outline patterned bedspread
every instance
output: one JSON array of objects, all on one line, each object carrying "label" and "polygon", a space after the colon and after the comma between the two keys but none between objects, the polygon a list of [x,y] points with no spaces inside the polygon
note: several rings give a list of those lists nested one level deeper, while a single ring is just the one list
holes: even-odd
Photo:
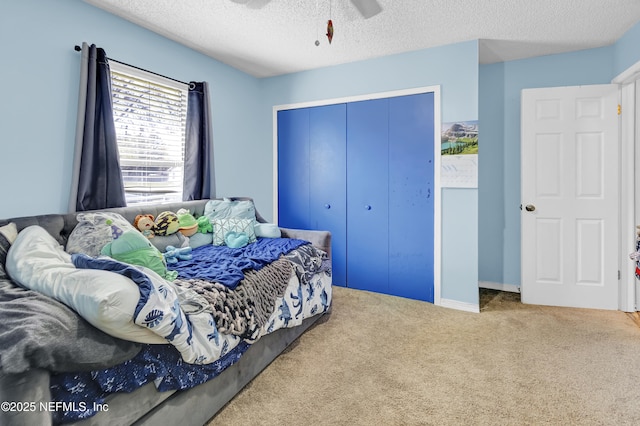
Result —
[{"label": "patterned bedspread", "polygon": [[253,270],[246,271],[244,279],[232,290],[221,284],[196,278],[183,280],[179,278],[174,281],[176,285],[190,289],[203,296],[212,309],[219,333],[235,335],[252,342],[260,329],[266,322],[274,309],[277,298],[282,296],[292,274],[292,267],[290,262],[284,259],[278,259],[257,271]]},{"label": "patterned bedspread", "polygon": [[177,285],[193,290],[204,297],[210,303],[219,333],[230,334],[238,336],[248,341],[254,341],[259,334],[260,329],[266,324],[276,305],[277,298],[282,297],[287,286],[291,275],[295,273],[301,285],[309,285],[313,277],[320,272],[330,272],[330,265],[326,253],[308,244],[304,244],[277,259],[258,270],[251,269],[244,272],[244,277],[233,290],[219,283],[197,278],[185,279],[178,278],[173,282]]},{"label": "patterned bedspread", "polygon": [[[291,274],[286,286],[275,298],[268,317],[261,327],[254,328],[255,324],[251,325],[250,338],[243,339],[236,335],[218,332],[216,322],[212,320],[209,325],[216,330],[209,343],[221,353],[215,361],[202,365],[184,363],[182,352],[172,345],[144,345],[139,355],[125,363],[111,368],[78,374],[61,374],[52,377],[51,387],[52,401],[73,402],[78,403],[89,401],[103,402],[110,392],[130,392],[152,381],[158,390],[187,389],[214,378],[226,368],[237,361],[248,348],[252,341],[281,328],[294,327],[300,325],[304,319],[327,311],[331,304],[331,271],[323,252],[319,251],[315,253],[319,258],[309,258],[313,250],[298,254],[295,249],[288,257],[282,256],[282,261],[291,262]],[[69,422],[96,415],[90,408],[84,412],[80,410],[56,413],[55,424]],[[227,296],[234,291],[219,285],[218,292]],[[255,320],[250,312],[243,312],[244,318],[249,323]],[[313,274],[304,274],[305,265],[316,269]],[[218,308],[229,309],[225,303],[221,303]],[[179,294],[181,286],[173,286]],[[210,311],[205,311],[209,317],[214,318]],[[214,305],[209,302],[212,310],[217,309]],[[246,283],[236,286],[241,289]],[[235,295],[237,300],[245,298]],[[145,310],[141,307],[140,311],[143,315]],[[185,319],[189,320],[191,316],[187,315]]]},{"label": "patterned bedspread", "polygon": [[[108,270],[125,276],[135,282],[140,292],[140,297],[133,318],[134,323],[147,328],[165,339],[175,347],[181,354],[184,361],[188,363],[199,364],[208,364],[222,357],[225,347],[218,344],[220,337],[210,312],[206,310],[206,302],[201,303],[200,308],[190,314],[184,309],[178,292],[173,285],[152,271],[142,267],[129,265],[109,258],[93,258],[83,254],[74,254],[71,259],[77,268]],[[186,301],[194,301],[189,295]],[[240,343],[236,341],[234,346]]]},{"label": "patterned bedspread", "polygon": [[217,376],[225,369],[239,360],[250,345],[242,341],[238,346],[213,363],[205,365],[195,365],[182,362],[180,353],[171,345],[144,345],[138,355],[122,364],[107,369],[71,374],[52,374],[50,386],[52,401],[64,402],[71,406],[74,402],[76,407],[86,407],[86,409],[69,411],[57,410],[52,412],[54,424],[66,423],[95,416],[95,405],[86,401],[104,404],[109,393],[122,392],[131,392],[148,383],[153,382],[159,391],[186,389],[205,382]]}]

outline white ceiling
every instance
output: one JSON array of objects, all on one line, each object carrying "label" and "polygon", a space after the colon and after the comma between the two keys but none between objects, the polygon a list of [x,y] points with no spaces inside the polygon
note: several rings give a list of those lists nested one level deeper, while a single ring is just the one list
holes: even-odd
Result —
[{"label": "white ceiling", "polygon": [[[476,39],[480,39],[480,63],[490,63],[611,45],[640,19],[640,0],[378,0],[384,11],[365,21],[349,0],[272,0],[258,10],[229,0],[84,0],[89,3],[158,33],[256,77],[267,77]],[[326,23],[330,17],[333,22],[335,30],[332,44],[327,42]],[[266,0],[249,0],[262,3]]]}]

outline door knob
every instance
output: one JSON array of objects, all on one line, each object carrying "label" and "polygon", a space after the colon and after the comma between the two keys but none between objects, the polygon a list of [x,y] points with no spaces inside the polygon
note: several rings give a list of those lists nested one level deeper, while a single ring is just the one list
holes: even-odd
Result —
[{"label": "door knob", "polygon": [[371,210],[373,208],[369,205],[365,205],[365,209],[367,210]]},{"label": "door knob", "polygon": [[325,209],[330,209],[331,207],[331,205],[327,203],[327,204],[324,205]]},{"label": "door knob", "polygon": [[535,211],[536,207],[534,205],[530,204],[529,204],[525,206],[525,209],[530,212],[531,212]]}]

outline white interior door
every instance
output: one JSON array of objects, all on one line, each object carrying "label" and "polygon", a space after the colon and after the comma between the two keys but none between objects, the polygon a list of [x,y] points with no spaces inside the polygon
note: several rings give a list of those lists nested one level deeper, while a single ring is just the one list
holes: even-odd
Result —
[{"label": "white interior door", "polygon": [[522,90],[521,144],[522,202],[521,224],[522,286],[522,303],[604,309],[618,309],[619,231],[619,191],[618,85],[603,85],[531,89]]}]

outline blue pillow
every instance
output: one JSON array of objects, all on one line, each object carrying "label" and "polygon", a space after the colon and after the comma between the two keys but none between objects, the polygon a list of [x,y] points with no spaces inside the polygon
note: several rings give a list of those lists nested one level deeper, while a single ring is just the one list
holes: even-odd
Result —
[{"label": "blue pillow", "polygon": [[247,200],[238,200],[234,201],[228,200],[210,200],[205,204],[204,215],[208,217],[212,221],[215,219],[238,218],[243,219],[250,219],[255,220],[256,217],[255,208],[253,201]]},{"label": "blue pillow", "polygon": [[257,237],[276,238],[281,238],[281,233],[280,228],[276,224],[270,223],[255,223],[255,233]]}]

